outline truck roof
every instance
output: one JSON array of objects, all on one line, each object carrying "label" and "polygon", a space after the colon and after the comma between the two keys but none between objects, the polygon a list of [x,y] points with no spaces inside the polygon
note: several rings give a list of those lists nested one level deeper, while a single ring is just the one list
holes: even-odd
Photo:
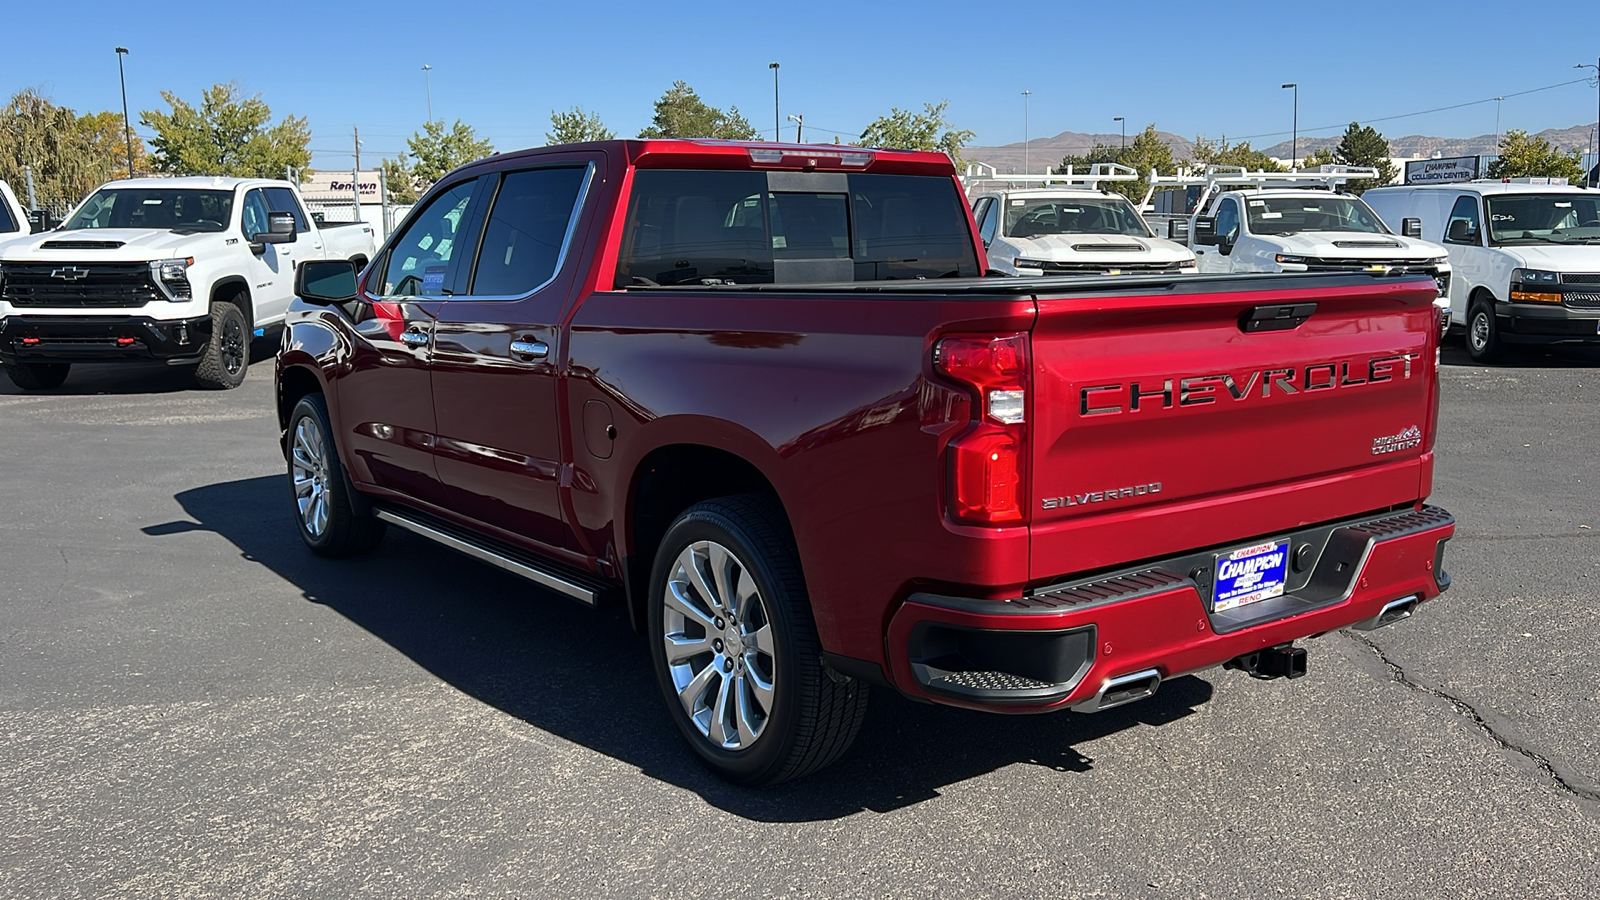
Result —
[{"label": "truck roof", "polygon": [[1376,189],[1390,191],[1405,189],[1467,191],[1483,194],[1556,193],[1595,194],[1595,190],[1574,185],[1544,184],[1521,182],[1488,181],[1476,180],[1468,182],[1429,184],[1399,185]]},{"label": "truck roof", "polygon": [[1110,196],[1123,196],[1109,191],[1084,187],[1063,186],[1054,188],[1033,188],[1009,191],[1005,190],[983,191],[984,194],[1004,194],[1013,199],[1081,198],[1100,198]]},{"label": "truck roof", "polygon": [[282,180],[213,176],[184,176],[182,177],[148,177],[118,180],[106,183],[101,187],[114,189],[133,188],[206,189],[234,189],[243,185],[267,185],[282,186],[290,183]]},{"label": "truck roof", "polygon": [[537,157],[576,150],[598,149],[616,153],[633,165],[642,168],[703,168],[769,170],[821,170],[954,176],[956,169],[945,153],[831,144],[803,144],[705,139],[627,139],[531,148],[493,157],[498,161]]}]

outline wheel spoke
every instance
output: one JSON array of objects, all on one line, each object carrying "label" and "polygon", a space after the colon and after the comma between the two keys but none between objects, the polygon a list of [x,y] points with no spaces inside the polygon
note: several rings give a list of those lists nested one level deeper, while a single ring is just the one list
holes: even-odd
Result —
[{"label": "wheel spoke", "polygon": [[698,638],[689,638],[676,634],[670,633],[665,636],[664,641],[668,665],[676,665],[702,654],[714,652],[711,636],[708,632],[705,636]]},{"label": "wheel spoke", "polygon": [[727,746],[738,732],[734,729],[733,734],[729,734],[729,703],[733,682],[731,678],[723,677],[721,679],[711,717],[708,737],[718,745]]},{"label": "wheel spoke", "polygon": [[760,652],[770,657],[774,655],[774,640],[770,625],[763,625],[745,638],[746,646],[753,644]]},{"label": "wheel spoke", "polygon": [[679,564],[685,571],[691,583],[707,607],[714,610],[721,607],[722,599],[707,580],[700,566],[700,554],[691,546],[680,555]]},{"label": "wheel spoke", "polygon": [[748,675],[741,675],[737,682],[735,696],[735,722],[741,745],[746,746],[754,743],[765,721],[758,721],[752,716],[754,699],[749,694],[748,686],[750,679]]},{"label": "wheel spoke", "polygon": [[710,544],[706,553],[718,600],[718,605],[732,615],[736,616],[737,612],[733,568],[738,564],[731,554],[719,544]]},{"label": "wheel spoke", "polygon": [[708,689],[711,681],[719,675],[715,666],[709,664],[702,669],[686,684],[678,692],[680,701],[685,711],[692,719],[696,718],[697,712],[706,705],[700,702],[705,693]]},{"label": "wheel spoke", "polygon": [[734,587],[735,605],[735,618],[744,626],[740,631],[744,631],[753,624],[751,614],[760,607],[758,588],[750,571],[740,566]]},{"label": "wheel spoke", "polygon": [[760,707],[764,715],[770,715],[772,708],[775,690],[775,686],[772,681],[766,679],[754,666],[750,665],[751,660],[747,655],[746,660],[746,671],[743,679],[748,686],[753,699]]},{"label": "wheel spoke", "polygon": [[664,599],[667,607],[683,616],[689,621],[698,625],[708,633],[715,629],[715,623],[713,617],[702,610],[691,600],[681,593],[686,586],[682,581],[671,581]]}]

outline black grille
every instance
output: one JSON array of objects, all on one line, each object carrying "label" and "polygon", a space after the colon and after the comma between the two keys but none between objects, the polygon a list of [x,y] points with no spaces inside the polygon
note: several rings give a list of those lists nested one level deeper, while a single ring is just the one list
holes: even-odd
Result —
[{"label": "black grille", "polygon": [[1566,273],[1561,275],[1562,282],[1572,284],[1600,284],[1600,273]]},{"label": "black grille", "polygon": [[54,240],[41,243],[41,249],[97,250],[114,249],[119,248],[124,245],[121,241],[98,240]]},{"label": "black grille", "polygon": [[1564,295],[1564,305],[1572,308],[1587,309],[1600,309],[1600,294],[1594,293],[1568,293]]},{"label": "black grille", "polygon": [[0,298],[19,308],[91,307],[100,308],[132,308],[141,307],[163,296],[153,283],[149,263],[108,264],[30,263],[6,264],[0,268]]}]

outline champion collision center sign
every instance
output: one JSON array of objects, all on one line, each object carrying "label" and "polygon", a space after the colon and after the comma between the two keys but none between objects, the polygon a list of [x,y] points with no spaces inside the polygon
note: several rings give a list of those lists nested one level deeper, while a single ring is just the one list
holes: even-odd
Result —
[{"label": "champion collision center sign", "polygon": [[1405,165],[1405,184],[1425,184],[1452,183],[1470,181],[1479,177],[1480,156],[1475,156],[1408,161]]}]

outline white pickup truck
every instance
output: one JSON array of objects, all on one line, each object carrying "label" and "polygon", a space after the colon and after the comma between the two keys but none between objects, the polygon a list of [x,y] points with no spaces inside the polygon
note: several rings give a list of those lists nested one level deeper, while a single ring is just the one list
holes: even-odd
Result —
[{"label": "white pickup truck", "polygon": [[31,231],[31,224],[26,211],[21,205],[9,184],[0,180],[0,241],[28,235]]},{"label": "white pickup truck", "polygon": [[1042,187],[1019,190],[994,190],[981,193],[973,199],[974,216],[988,257],[988,269],[1009,275],[1195,273],[1196,254],[1177,243],[1157,237],[1130,202],[1121,195],[1100,187],[1102,182],[1135,181],[1139,176],[1131,168],[1099,163],[1088,173],[1021,177],[1021,181],[1043,180]]},{"label": "white pickup truck", "polygon": [[1420,239],[1419,233],[1396,235],[1360,197],[1337,192],[1349,180],[1376,178],[1376,169],[1338,166],[1315,172],[1287,173],[1248,172],[1238,167],[1213,166],[1198,175],[1153,176],[1143,206],[1152,209],[1151,198],[1156,191],[1201,189],[1187,216],[1187,242],[1196,254],[1200,273],[1400,271],[1432,274],[1438,285],[1441,328],[1448,313],[1450,258],[1443,246]]},{"label": "white pickup truck", "polygon": [[188,177],[138,179],[107,183],[79,205],[58,229],[0,244],[0,360],[14,384],[29,391],[60,387],[74,362],[152,359],[194,367],[196,382],[207,389],[230,389],[244,381],[252,336],[280,324],[293,297],[294,266],[309,259],[348,259],[365,266],[377,250],[372,229],[367,223],[320,224],[307,214],[294,185],[285,181],[230,178]]}]

